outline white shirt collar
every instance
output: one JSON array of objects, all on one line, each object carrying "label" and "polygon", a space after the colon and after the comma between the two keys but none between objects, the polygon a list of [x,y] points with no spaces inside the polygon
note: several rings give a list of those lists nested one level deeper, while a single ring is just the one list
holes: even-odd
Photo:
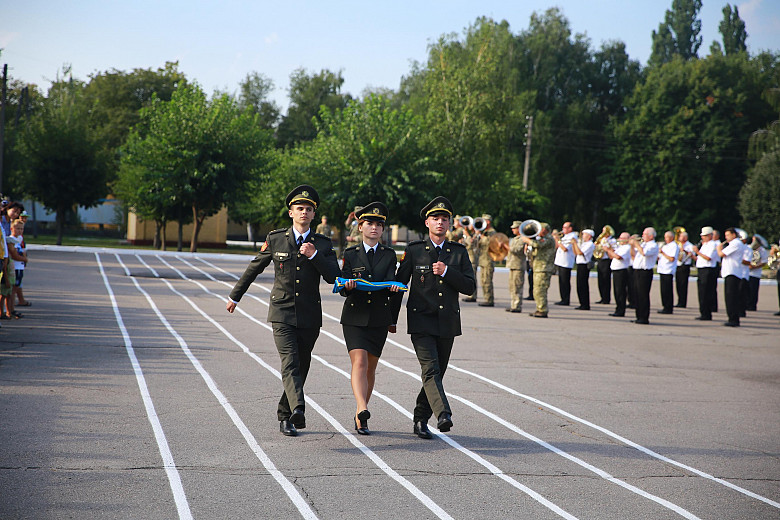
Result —
[{"label": "white shirt collar", "polygon": [[311,229],[307,230],[307,232],[303,234],[299,233],[293,226],[294,236],[297,243],[299,237],[302,236],[304,241],[307,239],[311,231]]},{"label": "white shirt collar", "polygon": [[364,242],[363,241],[363,246],[366,253],[368,253],[368,251],[373,249],[376,254],[376,252],[378,247],[378,243],[374,246],[373,247],[369,246]]}]

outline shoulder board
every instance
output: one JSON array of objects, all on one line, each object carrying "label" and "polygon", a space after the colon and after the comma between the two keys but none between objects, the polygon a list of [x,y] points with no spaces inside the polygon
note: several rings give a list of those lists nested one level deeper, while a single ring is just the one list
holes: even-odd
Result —
[{"label": "shoulder board", "polygon": [[450,246],[457,247],[465,249],[466,248],[465,245],[457,242],[452,241],[448,241],[447,244]]},{"label": "shoulder board", "polygon": [[407,247],[410,246],[418,245],[426,243],[425,242],[425,240],[414,240],[416,241],[409,242]]},{"label": "shoulder board", "polygon": [[285,232],[289,229],[287,228],[283,228],[281,229],[277,229],[269,232],[268,235],[277,234],[283,232]]},{"label": "shoulder board", "polygon": [[345,249],[345,253],[347,251],[357,251],[358,247],[358,245],[352,245],[354,246],[350,246]]},{"label": "shoulder board", "polygon": [[330,241],[331,239],[327,236],[323,234],[314,232],[314,236],[316,237]]}]

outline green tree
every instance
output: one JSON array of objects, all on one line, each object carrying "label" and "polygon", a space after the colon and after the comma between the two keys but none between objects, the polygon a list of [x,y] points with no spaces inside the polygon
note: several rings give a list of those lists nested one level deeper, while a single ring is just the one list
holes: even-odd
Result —
[{"label": "green tree", "polygon": [[83,83],[71,81],[58,81],[53,84],[42,107],[24,126],[17,144],[17,148],[23,162],[23,174],[20,180],[21,192],[56,212],[57,245],[61,245],[65,222],[66,213],[78,205],[86,207],[95,206],[107,193],[107,157],[95,130],[89,123],[89,113],[83,97]]},{"label": "green tree", "polygon": [[280,116],[280,110],[277,104],[273,101],[269,99],[269,94],[273,91],[274,85],[272,80],[264,75],[257,72],[252,72],[246,76],[239,85],[240,93],[238,99],[238,105],[241,110],[250,112],[258,115],[258,124],[263,128],[269,130],[276,126]]},{"label": "green tree", "polygon": [[680,56],[684,61],[697,58],[697,53],[703,39],[699,34],[701,30],[701,20],[697,18],[702,5],[701,0],[672,0],[672,9],[666,11],[664,21],[660,24],[657,32],[653,30],[652,37],[652,51],[649,61],[649,65],[659,65],[670,62],[675,56]]},{"label": "green tree", "polygon": [[732,8],[728,3],[723,9],[724,18],[719,25],[719,30],[723,39],[723,46],[726,55],[729,55],[742,52],[747,52],[747,48],[746,44],[747,34],[744,21],[740,18],[737,5]]},{"label": "green tree", "polygon": [[240,111],[236,103],[227,94],[210,101],[198,86],[184,86],[176,89],[169,103],[155,98],[150,106],[142,110],[138,133],[124,152],[122,173],[128,175],[139,175],[138,167],[148,171],[143,174],[153,183],[162,176],[166,179],[160,186],[162,193],[159,198],[171,202],[170,208],[188,207],[194,224],[189,251],[196,251],[199,233],[204,219],[217,213],[224,205],[239,203],[247,197],[247,189],[259,170],[263,166],[273,141],[270,132],[261,129],[255,115]]},{"label": "green tree", "polygon": [[694,229],[707,224],[722,228],[736,224],[740,220],[736,209],[738,192],[744,181],[748,166],[746,142],[753,128],[764,125],[772,116],[771,107],[761,99],[761,93],[777,79],[777,56],[763,55],[751,60],[745,53],[731,56],[711,56],[705,59],[685,62],[680,58],[649,70],[645,82],[638,86],[629,100],[627,115],[613,125],[612,168],[603,181],[621,224],[636,231],[649,224],[663,230],[679,224]]},{"label": "green tree", "polygon": [[299,142],[313,140],[317,134],[316,122],[320,113],[320,108],[324,106],[331,110],[343,109],[351,98],[348,94],[341,94],[341,88],[344,82],[341,72],[335,73],[325,69],[316,74],[309,74],[303,69],[297,69],[291,74],[289,91],[290,103],[287,113],[282,119],[277,130],[277,142],[280,147],[287,147]]}]

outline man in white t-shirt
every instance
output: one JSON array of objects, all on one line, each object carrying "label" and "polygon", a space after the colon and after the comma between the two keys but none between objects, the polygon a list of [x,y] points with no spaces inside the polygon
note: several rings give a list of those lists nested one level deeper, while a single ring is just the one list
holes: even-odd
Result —
[{"label": "man in white t-shirt", "polygon": [[622,232],[619,237],[614,248],[609,245],[605,246],[604,250],[606,254],[611,260],[610,268],[612,273],[613,289],[616,305],[615,311],[609,316],[620,317],[624,317],[625,315],[629,273],[628,268],[631,264],[631,247],[628,242],[630,237],[629,232]]},{"label": "man in white t-shirt", "polygon": [[[758,235],[754,235],[751,245],[751,251],[752,255],[750,268],[749,279],[750,298],[747,310],[752,311],[757,311],[758,294],[762,275],[762,268],[768,263],[768,253],[761,240]],[[753,263],[753,258],[758,259]]]},{"label": "man in white t-shirt", "polygon": [[635,254],[633,262],[635,285],[636,301],[635,306],[636,318],[633,322],[639,324],[649,324],[650,300],[650,293],[653,276],[653,272],[658,256],[658,246],[655,240],[656,236],[656,232],[654,228],[648,227],[643,230],[641,242],[632,238],[629,243],[631,244]]},{"label": "man in white t-shirt", "polygon": [[714,229],[710,226],[704,226],[701,230],[701,235],[702,243],[701,248],[694,248],[694,257],[696,261],[698,298],[700,315],[696,319],[702,321],[711,321],[714,305],[713,301],[717,297],[715,288],[717,283],[718,276],[716,259],[717,255],[717,245],[713,239]]},{"label": "man in white t-shirt", "polygon": [[677,269],[675,276],[675,281],[677,296],[677,303],[674,307],[681,308],[687,308],[687,301],[690,271],[692,266],[694,247],[689,240],[689,236],[687,232],[681,232],[679,236],[679,240],[681,247],[681,252],[678,254]]},{"label": "man in white t-shirt", "polygon": [[742,261],[744,257],[745,245],[737,236],[735,228],[729,228],[725,230],[724,235],[726,242],[722,243],[717,246],[717,253],[722,262],[721,273],[724,279],[724,289],[727,315],[729,320],[723,324],[732,327],[736,327],[740,326],[740,283],[743,267]]},{"label": "man in white t-shirt", "polygon": [[589,284],[590,262],[592,258],[595,245],[593,241],[594,232],[591,228],[582,230],[582,244],[575,240],[572,241],[572,247],[575,254],[575,262],[577,267],[576,284],[577,292],[580,305],[574,309],[581,310],[590,310],[589,289]]},{"label": "man in white t-shirt", "polygon": [[560,301],[554,304],[566,306],[570,305],[571,281],[571,272],[575,264],[575,255],[572,244],[577,239],[577,235],[573,230],[571,222],[565,222],[562,227],[561,232],[561,238],[555,242],[557,247],[554,264],[558,269]]},{"label": "man in white t-shirt", "polygon": [[674,234],[671,230],[664,233],[664,244],[659,250],[657,269],[660,279],[660,291],[662,304],[662,308],[657,312],[660,314],[672,314],[674,298],[673,291],[673,279],[677,269],[677,260],[679,253],[679,249],[674,239]]}]

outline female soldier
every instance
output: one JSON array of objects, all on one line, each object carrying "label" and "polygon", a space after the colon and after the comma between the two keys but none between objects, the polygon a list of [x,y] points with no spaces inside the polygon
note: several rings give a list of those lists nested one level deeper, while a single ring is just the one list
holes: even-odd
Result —
[{"label": "female soldier", "polygon": [[[374,387],[375,372],[388,332],[395,332],[397,327],[393,324],[389,301],[389,291],[382,289],[365,291],[355,290],[357,283],[354,279],[359,278],[369,282],[394,281],[397,260],[393,248],[379,244],[388,215],[387,207],[380,202],[372,202],[359,210],[356,215],[363,242],[345,249],[341,277],[350,279],[340,293],[347,298],[344,303],[341,320],[344,336],[351,362],[351,383],[357,406],[354,421],[356,431],[364,436],[370,433],[367,423],[370,416],[367,406]],[[398,286],[390,286],[390,291],[398,292]]]}]

